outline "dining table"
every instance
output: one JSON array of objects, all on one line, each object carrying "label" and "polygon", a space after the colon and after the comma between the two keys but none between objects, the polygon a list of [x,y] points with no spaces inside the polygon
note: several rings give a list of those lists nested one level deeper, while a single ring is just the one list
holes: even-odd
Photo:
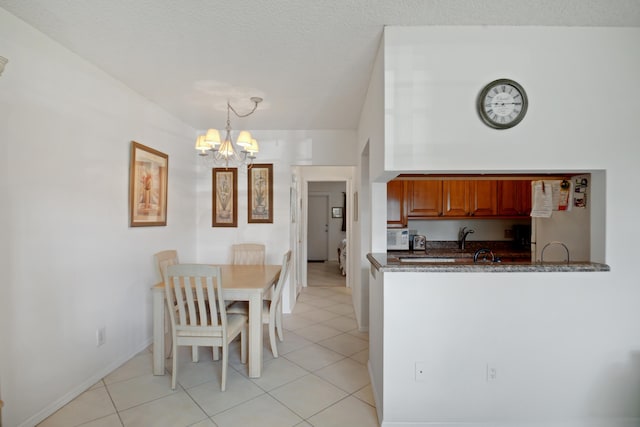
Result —
[{"label": "dining table", "polygon": [[[248,373],[251,378],[261,377],[263,342],[262,303],[264,297],[278,279],[281,269],[281,265],[215,265],[221,267],[223,298],[227,301],[247,301],[249,306],[248,325]],[[167,332],[165,328],[165,296],[164,283],[160,282],[152,287],[153,301],[153,375],[165,375],[165,336]]]}]

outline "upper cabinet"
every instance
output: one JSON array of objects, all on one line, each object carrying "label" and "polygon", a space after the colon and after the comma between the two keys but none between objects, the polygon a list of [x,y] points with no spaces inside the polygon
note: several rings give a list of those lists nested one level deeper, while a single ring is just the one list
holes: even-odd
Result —
[{"label": "upper cabinet", "polygon": [[392,180],[387,183],[387,226],[390,228],[402,228],[407,226],[407,213],[405,189],[407,181],[397,180]]},{"label": "upper cabinet", "polygon": [[388,227],[406,227],[409,219],[443,219],[476,217],[481,218],[510,218],[529,215],[531,208],[531,180],[515,180],[483,179],[414,179],[404,180],[398,179],[391,181],[387,184],[387,192],[388,202],[387,209]]},{"label": "upper cabinet", "polygon": [[531,197],[531,180],[506,180],[504,181],[498,181],[498,215],[503,216],[529,216],[531,211],[532,202]]},{"label": "upper cabinet", "polygon": [[470,213],[470,202],[471,202],[469,181],[461,180],[443,180],[442,183],[443,215],[447,217],[453,217],[468,216]]},{"label": "upper cabinet", "polygon": [[475,180],[471,181],[467,181],[470,186],[470,191],[471,209],[470,215],[479,217],[484,216],[495,217],[498,211],[497,206],[497,189],[498,181],[494,180]]},{"label": "upper cabinet", "polygon": [[440,180],[417,180],[413,181],[407,181],[407,196],[408,216],[411,218],[427,218],[438,217],[443,214],[443,182]]}]

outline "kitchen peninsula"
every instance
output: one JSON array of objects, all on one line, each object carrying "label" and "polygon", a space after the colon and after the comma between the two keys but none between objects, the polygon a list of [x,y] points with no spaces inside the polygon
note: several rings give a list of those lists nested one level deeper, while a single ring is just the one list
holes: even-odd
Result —
[{"label": "kitchen peninsula", "polygon": [[535,262],[519,260],[515,261],[488,262],[484,261],[474,262],[472,257],[465,257],[453,258],[449,256],[437,256],[425,257],[424,253],[420,255],[410,254],[403,255],[396,252],[390,253],[370,253],[366,257],[377,271],[385,273],[390,272],[484,272],[504,273],[509,272],[599,272],[610,271],[610,267],[606,264],[590,262]]},{"label": "kitchen peninsula", "polygon": [[[486,404],[473,416],[490,419],[495,404],[511,407],[519,401],[540,401],[537,391],[545,389],[551,402],[563,398],[548,383],[576,384],[580,388],[589,386],[580,380],[586,374],[584,365],[571,365],[587,355],[591,341],[583,325],[604,322],[597,306],[584,301],[596,301],[611,290],[610,268],[606,264],[594,262],[538,262],[515,257],[515,253],[496,251],[499,255],[512,255],[510,261],[494,262],[472,258],[474,254],[429,249],[421,252],[404,252],[369,253],[370,369],[379,418],[394,419],[425,417],[419,411],[426,405],[435,418],[444,417],[459,402],[469,406],[478,401]],[[548,367],[559,363],[557,354],[575,354],[567,368],[555,370],[553,380],[547,373]],[[541,408],[543,403],[538,403],[526,416]],[[400,391],[403,397],[400,405],[395,397]],[[430,257],[437,262],[423,262]]]}]

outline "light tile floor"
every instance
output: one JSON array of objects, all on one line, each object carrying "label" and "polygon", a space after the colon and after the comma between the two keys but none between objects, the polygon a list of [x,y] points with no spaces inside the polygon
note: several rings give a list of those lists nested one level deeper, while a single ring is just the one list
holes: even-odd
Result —
[{"label": "light tile floor", "polygon": [[150,349],[139,354],[41,423],[40,427],[183,427],[249,427],[253,426],[266,427],[308,426],[319,427],[372,427],[378,425],[367,367],[368,355],[368,333],[358,332],[348,288],[330,285],[304,287],[293,313],[284,316],[285,340],[278,343],[280,357],[274,359],[268,342],[268,333],[265,328],[264,366],[262,377],[255,379],[248,379],[246,365],[240,364],[237,340],[231,347],[226,392],[220,392],[220,361],[213,361],[210,348],[200,348],[200,363],[191,363],[190,348],[179,348],[178,385],[175,390],[170,390],[170,375],[152,376],[152,355]]}]

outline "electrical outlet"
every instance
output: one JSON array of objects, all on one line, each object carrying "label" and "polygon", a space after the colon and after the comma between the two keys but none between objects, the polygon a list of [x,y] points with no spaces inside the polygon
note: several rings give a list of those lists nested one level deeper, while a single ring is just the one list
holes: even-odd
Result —
[{"label": "electrical outlet", "polygon": [[104,345],[104,344],[106,340],[106,327],[101,327],[96,330],[96,346],[98,347]]},{"label": "electrical outlet", "polygon": [[486,378],[487,382],[492,382],[496,380],[497,380],[497,370],[496,366],[490,363],[487,363],[486,368]]},{"label": "electrical outlet", "polygon": [[426,374],[425,363],[423,362],[416,362],[415,365],[415,380],[418,382],[426,381]]}]

